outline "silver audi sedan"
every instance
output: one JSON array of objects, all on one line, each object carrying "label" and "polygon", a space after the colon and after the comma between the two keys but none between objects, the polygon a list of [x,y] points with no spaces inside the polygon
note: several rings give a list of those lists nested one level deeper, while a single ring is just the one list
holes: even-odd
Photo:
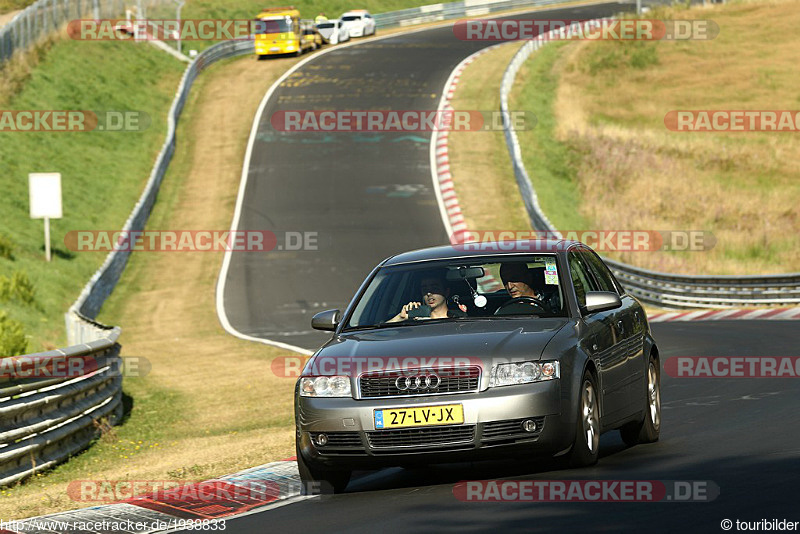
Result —
[{"label": "silver audi sedan", "polygon": [[329,310],[313,316],[312,327],[333,332],[332,338],[311,357],[297,382],[295,396],[296,446],[299,472],[307,488],[325,492],[343,492],[354,469],[546,455],[572,466],[586,466],[597,462],[599,434],[618,429],[627,445],[657,441],[661,422],[659,353],[640,303],[625,291],[598,255],[582,243],[570,241],[515,241],[446,246],[403,253],[385,260],[370,273],[345,311]]}]

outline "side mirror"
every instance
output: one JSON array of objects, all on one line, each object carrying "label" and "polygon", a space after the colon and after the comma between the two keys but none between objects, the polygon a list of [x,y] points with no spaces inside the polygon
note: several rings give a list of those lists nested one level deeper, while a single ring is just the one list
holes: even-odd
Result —
[{"label": "side mirror", "polygon": [[613,292],[588,292],[586,295],[586,302],[584,309],[589,313],[594,312],[605,311],[615,309],[621,307],[622,303],[619,295]]},{"label": "side mirror", "polygon": [[338,325],[339,321],[340,310],[336,309],[321,312],[316,314],[312,317],[311,324],[313,329],[325,331],[334,331]]}]

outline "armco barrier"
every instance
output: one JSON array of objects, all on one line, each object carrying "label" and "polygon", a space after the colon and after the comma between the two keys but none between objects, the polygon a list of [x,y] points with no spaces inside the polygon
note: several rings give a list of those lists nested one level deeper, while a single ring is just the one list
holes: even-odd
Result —
[{"label": "armco barrier", "polygon": [[[125,224],[122,230],[126,232],[142,231],[155,203],[160,186],[174,153],[176,144],[176,126],[192,85],[198,74],[210,65],[219,60],[239,55],[254,53],[253,41],[225,41],[212,46],[200,53],[185,71],[167,118],[168,126],[166,139],[157,158],[144,191]],[[68,340],[70,344],[83,342],[82,335],[81,316],[94,318],[112,291],[119,279],[131,254],[130,250],[117,250],[110,252],[103,264],[89,281],[65,317]]]},{"label": "armco barrier", "polygon": [[377,28],[388,28],[427,23],[465,17],[476,17],[502,11],[507,11],[519,8],[531,7],[562,3],[564,0],[466,0],[457,2],[435,4],[384,13],[374,14]]},{"label": "armco barrier", "polygon": [[[108,328],[86,320],[84,336],[88,337],[91,329],[97,339],[84,344],[42,353],[27,355],[23,359],[41,364],[38,371],[24,370],[21,375],[12,372],[20,358],[0,358],[0,486],[5,486],[64,460],[87,445],[97,435],[99,423],[114,424],[122,414],[121,363],[118,344],[119,328]],[[54,362],[66,360],[84,362],[85,374],[69,373],[54,371]],[[42,372],[49,362],[51,371]]]},{"label": "armco barrier", "polygon": [[[683,276],[647,270],[605,259],[624,287],[643,302],[667,308],[703,308],[763,305],[797,305],[800,301],[800,273],[758,276]],[[511,129],[510,124],[505,124],[504,133],[517,183],[532,226],[534,230],[557,232],[539,205],[534,186],[524,165],[519,140],[515,131]],[[520,68],[534,52],[558,36],[552,31],[536,39],[526,42],[513,57],[503,75],[501,86],[501,109],[506,115],[509,111],[508,98]],[[571,30],[563,28],[556,31],[564,38]]]}]

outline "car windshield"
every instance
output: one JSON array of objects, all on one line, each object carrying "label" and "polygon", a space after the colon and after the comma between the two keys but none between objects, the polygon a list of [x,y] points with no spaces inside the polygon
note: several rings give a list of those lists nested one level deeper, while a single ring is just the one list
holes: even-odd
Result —
[{"label": "car windshield", "polygon": [[[531,256],[485,260],[481,259],[471,260],[459,259],[392,266],[380,269],[358,300],[344,329],[409,325],[428,320],[473,320],[521,318],[563,317],[567,315],[563,286],[558,271],[555,255],[539,254]],[[404,306],[411,309],[404,313]]]},{"label": "car windshield", "polygon": [[351,15],[347,16],[343,16],[342,19],[344,21],[356,21],[361,19],[361,16],[359,15]]},{"label": "car windshield", "polygon": [[285,19],[276,19],[256,20],[254,25],[256,34],[288,33],[292,31],[292,22],[290,18]]},{"label": "car windshield", "polygon": [[321,23],[317,25],[318,30],[319,29],[324,29],[333,28],[335,24],[331,23]]}]

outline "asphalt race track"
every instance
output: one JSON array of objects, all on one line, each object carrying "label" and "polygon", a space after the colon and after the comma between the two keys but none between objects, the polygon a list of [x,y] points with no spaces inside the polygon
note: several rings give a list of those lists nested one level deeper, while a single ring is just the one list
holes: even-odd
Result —
[{"label": "asphalt race track", "polygon": [[[264,111],[252,155],[238,230],[272,230],[283,250],[232,253],[223,296],[226,315],[233,328],[244,334],[314,350],[329,337],[310,328],[312,314],[331,308],[344,309],[361,282],[378,262],[399,252],[449,243],[433,191],[429,160],[430,132],[407,133],[285,132],[275,130],[269,121],[275,112],[290,110],[436,110],[444,84],[453,68],[467,56],[493,43],[469,42],[456,39],[450,26],[335,50],[309,62],[288,78],[273,94]],[[552,19],[588,19],[622,12],[623,4],[614,4],[547,11]],[[294,247],[294,239],[284,242],[285,232],[315,233],[317,250],[285,250]]]},{"label": "asphalt race track", "polygon": [[[228,532],[458,532],[495,530],[569,531],[721,532],[721,520],[800,519],[796,502],[800,456],[800,429],[797,425],[800,388],[798,379],[677,379],[662,374],[663,427],[659,443],[626,448],[615,431],[602,437],[599,465],[583,470],[559,470],[552,462],[458,464],[355,474],[346,494],[293,504],[228,520]],[[310,315],[328,308],[344,308],[359,284],[377,262],[394,253],[448,242],[430,181],[429,134],[284,133],[271,129],[270,117],[277,110],[310,109],[435,109],[447,76],[460,60],[488,44],[457,41],[449,27],[411,34],[334,51],[299,68],[274,94],[265,109],[249,170],[239,230],[273,230],[281,245],[283,232],[317,232],[317,250],[233,253],[225,285],[224,306],[232,327],[245,334],[315,350],[328,336],[310,330]],[[503,478],[551,480],[703,480],[719,487],[719,495],[711,502],[607,503],[464,503],[455,498],[452,487],[459,481]],[[658,323],[652,326],[663,359],[675,356],[800,356],[796,321],[720,321],[716,322]],[[553,10],[547,16],[556,19],[592,18],[620,12],[620,4]]]}]

